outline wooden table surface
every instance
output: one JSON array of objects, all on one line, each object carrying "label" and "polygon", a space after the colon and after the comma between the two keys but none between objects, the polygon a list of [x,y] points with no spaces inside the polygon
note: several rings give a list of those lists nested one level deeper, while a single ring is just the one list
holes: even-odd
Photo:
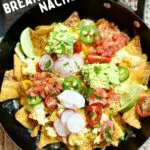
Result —
[{"label": "wooden table surface", "polygon": [[19,150],[11,141],[6,134],[2,129],[0,126],[0,150]]}]

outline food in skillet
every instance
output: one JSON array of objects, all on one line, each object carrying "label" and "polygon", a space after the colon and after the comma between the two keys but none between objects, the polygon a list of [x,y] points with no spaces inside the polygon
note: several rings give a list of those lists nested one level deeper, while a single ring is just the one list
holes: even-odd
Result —
[{"label": "food in skillet", "polygon": [[14,56],[14,69],[6,71],[1,89],[0,98],[1,102],[11,99],[18,99],[20,105],[20,109],[16,114],[16,120],[25,127],[31,130],[31,137],[41,136],[38,142],[38,147],[42,148],[49,144],[62,142],[71,150],[81,149],[87,150],[91,150],[99,147],[104,148],[111,145],[118,147],[120,141],[127,140],[129,129],[133,128],[140,129],[141,127],[140,120],[141,118],[150,116],[150,91],[147,86],[150,74],[150,66],[146,55],[142,53],[140,42],[140,38],[137,36],[132,39],[125,33],[119,30],[118,27],[104,19],[101,19],[96,22],[88,19],[80,20],[77,12],[74,12],[64,23],[54,23],[51,25],[36,26],[35,30],[27,28],[21,33],[20,42],[17,43]]}]

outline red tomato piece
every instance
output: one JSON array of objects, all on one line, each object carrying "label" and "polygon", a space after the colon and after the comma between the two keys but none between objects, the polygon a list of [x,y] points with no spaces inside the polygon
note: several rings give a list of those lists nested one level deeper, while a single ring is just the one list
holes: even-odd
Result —
[{"label": "red tomato piece", "polygon": [[111,59],[107,57],[100,56],[96,55],[88,55],[88,62],[92,64],[93,63],[109,63]]},{"label": "red tomato piece", "polygon": [[45,99],[45,102],[44,100],[46,107],[47,105],[48,110],[53,111],[57,108],[57,100],[56,99],[49,96],[48,95]]},{"label": "red tomato piece", "polygon": [[81,40],[80,42],[79,40],[75,42],[74,45],[74,49],[75,53],[80,53],[82,50],[82,45]]},{"label": "red tomato piece", "polygon": [[91,105],[89,105],[86,109],[86,114],[87,114],[86,118],[89,126],[92,127],[96,126],[100,120],[102,115],[102,109],[100,104],[99,103],[95,103]]},{"label": "red tomato piece", "polygon": [[144,96],[143,97],[139,97],[141,98],[137,101],[136,107],[136,111],[137,115],[143,118],[148,117],[150,117],[150,97]]},{"label": "red tomato piece", "polygon": [[42,72],[42,70],[41,70],[38,62],[36,65],[36,71],[38,72]]},{"label": "red tomato piece", "polygon": [[106,93],[108,94],[108,99],[112,101],[118,101],[120,98],[121,97],[112,90],[110,90]]}]

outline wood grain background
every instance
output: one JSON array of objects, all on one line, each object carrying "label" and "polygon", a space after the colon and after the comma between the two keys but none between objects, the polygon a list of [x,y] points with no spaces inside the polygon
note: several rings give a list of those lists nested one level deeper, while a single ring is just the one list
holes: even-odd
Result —
[{"label": "wood grain background", "polygon": [[1,127],[0,128],[0,150],[19,150],[12,142],[8,137],[4,131],[3,131]]}]

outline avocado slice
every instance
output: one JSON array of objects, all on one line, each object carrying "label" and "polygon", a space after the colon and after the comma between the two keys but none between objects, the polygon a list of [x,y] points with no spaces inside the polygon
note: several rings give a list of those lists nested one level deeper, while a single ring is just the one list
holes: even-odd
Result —
[{"label": "avocado slice", "polygon": [[26,29],[25,28],[21,34],[20,39],[22,49],[25,55],[30,58],[36,58],[37,56],[35,52],[34,53],[34,48],[32,42],[30,34],[30,29],[28,26]]}]

